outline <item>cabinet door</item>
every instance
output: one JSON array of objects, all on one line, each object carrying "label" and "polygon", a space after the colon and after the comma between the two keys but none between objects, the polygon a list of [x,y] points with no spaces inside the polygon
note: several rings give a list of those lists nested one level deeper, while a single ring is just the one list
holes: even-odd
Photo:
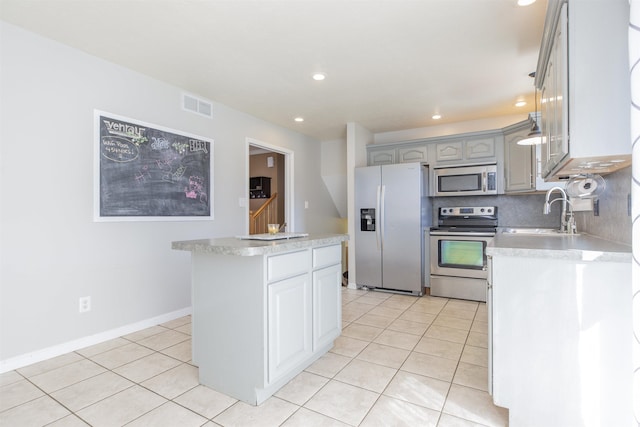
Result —
[{"label": "cabinet door", "polygon": [[551,138],[551,134],[552,122],[555,118],[551,103],[549,101],[549,90],[548,86],[549,82],[549,74],[547,69],[541,91],[541,147],[540,151],[541,159],[541,173],[543,177],[546,177],[549,173],[551,169],[549,150],[549,142]]},{"label": "cabinet door", "polygon": [[368,153],[368,166],[371,166],[387,164],[392,164],[396,163],[396,154],[395,149],[382,149],[378,150],[370,150]]},{"label": "cabinet door", "polygon": [[399,148],[398,150],[400,163],[417,162],[426,162],[428,159],[426,146],[422,146],[420,147],[413,147]]},{"label": "cabinet door", "polygon": [[478,159],[487,159],[491,158],[495,159],[495,142],[494,138],[483,138],[485,139],[471,140],[465,141],[464,146],[464,158],[469,160]]},{"label": "cabinet door", "polygon": [[487,309],[488,335],[487,339],[488,349],[488,393],[493,396],[493,257],[489,255],[487,257],[487,284],[486,305]]},{"label": "cabinet door", "polygon": [[462,160],[463,156],[462,141],[455,141],[453,142],[445,142],[436,144],[436,162],[450,161],[457,160]]},{"label": "cabinet door", "polygon": [[312,353],[311,328],[311,283],[310,274],[305,274],[268,285],[268,382],[272,383],[309,357]]},{"label": "cabinet door", "polygon": [[567,66],[567,60],[566,5],[563,5],[560,21],[555,34],[551,51],[541,90],[542,135],[543,139],[541,148],[542,160],[542,176],[547,177],[556,166],[565,158],[569,151],[568,140],[568,112],[567,105],[568,89],[567,81],[568,77]]},{"label": "cabinet door", "polygon": [[330,343],[341,334],[341,283],[340,264],[336,264],[313,272],[313,352]]},{"label": "cabinet door", "polygon": [[554,134],[549,147],[550,155],[553,159],[553,164],[556,165],[560,163],[568,153],[569,149],[568,144],[568,135],[566,134],[568,121],[567,99],[568,93],[566,89],[568,76],[567,69],[567,54],[566,15],[566,5],[565,4],[555,36],[553,49],[551,55],[554,62],[553,75],[552,81],[554,86],[554,109],[555,121]]},{"label": "cabinet door", "polygon": [[518,145],[518,141],[525,139],[529,129],[525,129],[513,134],[505,135],[505,192],[529,191],[533,189],[533,175],[534,149],[532,146]]}]

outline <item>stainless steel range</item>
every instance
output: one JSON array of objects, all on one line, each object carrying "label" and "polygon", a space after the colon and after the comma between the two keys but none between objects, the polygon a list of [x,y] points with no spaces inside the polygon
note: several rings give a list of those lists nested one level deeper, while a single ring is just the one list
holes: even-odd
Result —
[{"label": "stainless steel range", "polygon": [[438,222],[438,227],[431,227],[429,240],[430,254],[430,295],[435,296],[481,301],[486,301],[487,260],[486,255],[486,246],[495,236],[498,223],[497,207],[493,206],[483,207],[439,207]]}]

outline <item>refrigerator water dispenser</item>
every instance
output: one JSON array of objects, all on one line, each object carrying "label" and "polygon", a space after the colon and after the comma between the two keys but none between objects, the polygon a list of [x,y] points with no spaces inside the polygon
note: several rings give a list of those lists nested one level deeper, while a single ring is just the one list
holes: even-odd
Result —
[{"label": "refrigerator water dispenser", "polygon": [[375,231],[375,209],[373,208],[360,209],[360,215],[361,219],[360,221],[361,227],[361,231]]}]

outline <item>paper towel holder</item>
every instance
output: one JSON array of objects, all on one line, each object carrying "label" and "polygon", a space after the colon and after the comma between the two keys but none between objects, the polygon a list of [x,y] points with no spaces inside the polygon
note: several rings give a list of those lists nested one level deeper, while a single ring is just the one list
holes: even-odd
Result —
[{"label": "paper towel holder", "polygon": [[582,174],[573,177],[567,181],[565,188],[569,196],[573,198],[590,199],[596,199],[606,190],[606,183],[603,177],[598,174]]}]

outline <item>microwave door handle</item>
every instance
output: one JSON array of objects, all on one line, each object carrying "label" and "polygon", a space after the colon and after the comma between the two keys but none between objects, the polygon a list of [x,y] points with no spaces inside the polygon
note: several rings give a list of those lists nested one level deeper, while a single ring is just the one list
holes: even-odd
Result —
[{"label": "microwave door handle", "polygon": [[482,192],[485,193],[486,193],[487,189],[487,174],[486,172],[482,172]]}]

